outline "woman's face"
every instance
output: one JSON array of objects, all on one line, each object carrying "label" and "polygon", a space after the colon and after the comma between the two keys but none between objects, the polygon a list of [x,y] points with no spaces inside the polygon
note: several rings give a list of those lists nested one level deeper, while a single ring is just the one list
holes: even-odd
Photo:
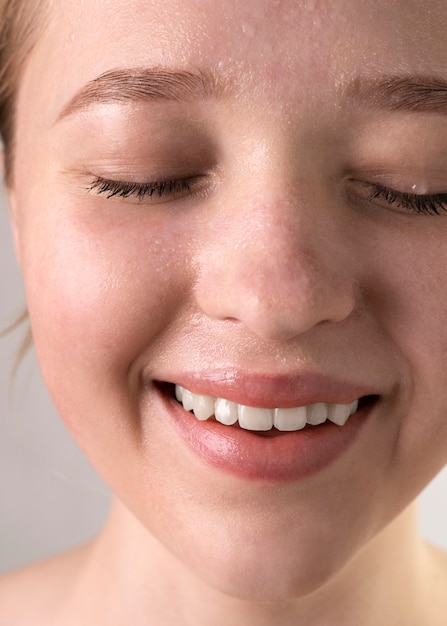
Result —
[{"label": "woman's face", "polygon": [[[117,494],[153,534],[188,567],[215,586],[243,597],[289,597],[314,589],[330,577],[407,505],[447,460],[447,213],[447,114],[445,3],[363,0],[218,2],[189,0],[66,1],[54,3],[48,27],[26,66],[18,100],[16,170],[10,195],[19,257],[23,270],[35,343],[48,389],[67,426]],[[325,423],[290,432],[275,429],[264,433],[195,418],[173,398],[176,383],[192,392],[262,409],[359,402],[359,408],[342,427]],[[267,413],[232,406],[249,420],[264,420]],[[285,427],[304,413],[277,411]]]}]

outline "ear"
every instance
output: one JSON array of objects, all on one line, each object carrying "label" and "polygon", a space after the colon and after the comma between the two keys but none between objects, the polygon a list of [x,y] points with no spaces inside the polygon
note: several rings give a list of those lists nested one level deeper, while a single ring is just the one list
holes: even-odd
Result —
[{"label": "ear", "polygon": [[10,219],[11,229],[12,229],[13,239],[16,255],[19,265],[21,260],[19,235],[18,234],[18,220],[17,201],[15,191],[10,183],[9,185],[5,179],[5,157],[4,150],[0,150],[0,169],[6,194],[7,205]]}]

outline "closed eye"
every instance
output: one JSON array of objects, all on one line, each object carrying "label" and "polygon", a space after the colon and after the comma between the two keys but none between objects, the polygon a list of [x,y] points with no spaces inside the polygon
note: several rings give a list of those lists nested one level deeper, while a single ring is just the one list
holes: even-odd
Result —
[{"label": "closed eye", "polygon": [[182,198],[191,194],[193,186],[199,181],[199,176],[168,180],[144,182],[127,182],[108,179],[102,177],[98,177],[87,187],[88,192],[104,196],[108,199],[115,198],[134,198],[140,201],[147,199],[152,199],[155,203],[157,200]]},{"label": "closed eye", "polygon": [[379,204],[383,206],[411,212],[424,215],[441,215],[447,212],[447,193],[433,194],[419,194],[403,192],[378,184],[365,183],[366,187],[370,190],[367,198],[369,202]]}]

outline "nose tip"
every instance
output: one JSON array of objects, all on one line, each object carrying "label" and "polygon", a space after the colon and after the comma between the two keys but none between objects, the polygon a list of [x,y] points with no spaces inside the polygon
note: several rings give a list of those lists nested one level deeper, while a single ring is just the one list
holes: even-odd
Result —
[{"label": "nose tip", "polygon": [[309,331],[316,326],[327,323],[339,323],[350,315],[355,305],[355,294],[354,283],[349,274],[348,264],[343,262],[343,250],[319,237],[311,244],[309,239],[297,237],[282,229],[280,234],[270,231],[263,237],[243,241],[229,248],[225,245],[208,257],[196,287],[196,297],[200,308],[208,317],[238,324],[264,340],[285,342]]}]

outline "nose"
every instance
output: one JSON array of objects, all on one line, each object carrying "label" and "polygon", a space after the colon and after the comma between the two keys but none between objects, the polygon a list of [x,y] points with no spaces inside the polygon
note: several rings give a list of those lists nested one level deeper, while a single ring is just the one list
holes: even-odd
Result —
[{"label": "nose", "polygon": [[196,300],[202,312],[212,319],[231,321],[242,326],[264,340],[286,341],[309,331],[318,325],[343,322],[355,308],[356,293],[355,266],[349,253],[349,236],[335,213],[313,206],[300,207],[297,203],[278,194],[267,199],[265,194],[259,194],[257,198],[249,199],[228,211],[222,208],[219,219],[207,236],[207,243],[203,247],[196,289]]}]

